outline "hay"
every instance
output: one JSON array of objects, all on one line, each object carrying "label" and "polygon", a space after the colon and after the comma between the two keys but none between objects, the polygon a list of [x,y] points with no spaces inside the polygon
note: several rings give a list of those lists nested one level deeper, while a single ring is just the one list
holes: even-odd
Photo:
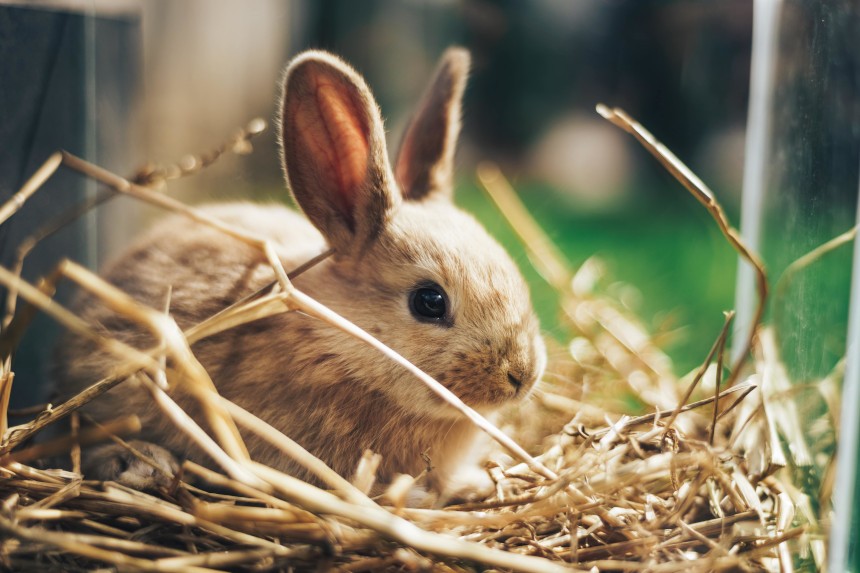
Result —
[{"label": "hay", "polygon": [[[0,337],[0,532],[0,562],[10,570],[250,571],[339,569],[343,571],[500,569],[518,571],[790,571],[801,549],[823,564],[823,541],[807,533],[818,524],[806,498],[782,468],[787,462],[772,410],[785,407],[787,399],[773,394],[773,345],[748,343],[759,354],[748,382],[738,383],[742,365],[733,365],[722,387],[724,351],[731,314],[707,358],[689,381],[675,379],[669,362],[636,318],[600,290],[600,265],[591,260],[574,272],[527,214],[496,167],[483,164],[478,176],[528,245],[533,264],[561,294],[561,309],[574,335],[568,348],[556,348],[543,388],[528,403],[505,415],[499,428],[469,408],[443,386],[366,333],[294,288],[290,279],[329,252],[288,274],[266,239],[237,230],[157,191],[168,180],[194,173],[229,151],[248,152],[250,139],[263,129],[257,120],[216,151],[169,168],[146,168],[128,181],[64,152],[53,155],[0,211],[0,223],[13,216],[59,167],[71,168],[108,186],[96,199],[46,225],[21,247],[15,267],[0,270],[0,282],[9,289],[8,310]],[[496,484],[492,496],[442,508],[408,508],[406,494],[420,476],[401,476],[380,498],[368,498],[378,460],[367,454],[350,483],[279,431],[221,397],[190,348],[199,339],[262,317],[298,309],[358,338],[407,369],[496,440],[496,446],[486,453],[485,467]],[[144,307],[88,271],[68,260],[35,286],[19,279],[25,258],[41,240],[82,213],[119,192],[187,216],[261,250],[275,271],[277,282],[183,333],[164,311]],[[108,438],[132,448],[119,437],[140,428],[136,417],[78,431],[77,408],[131,376],[136,376],[175,425],[219,464],[219,473],[187,461],[168,486],[154,494],[83,479],[78,473],[30,464],[56,452],[71,456],[73,469],[79,467],[79,446]],[[61,405],[39,408],[32,421],[9,429],[6,422],[14,350],[37,309],[116,355],[117,372]],[[59,281],[70,280],[96,296],[118,314],[147,328],[161,344],[143,352],[106,338],[50,297]],[[241,432],[257,433],[304,466],[327,487],[317,487],[247,459]],[[198,399],[214,432],[210,437],[164,391],[171,384],[182,384]],[[27,445],[39,430],[67,416],[74,418],[70,435],[36,445]],[[704,201],[731,243],[755,263],[708,190]],[[651,413],[633,418],[619,414],[619,394],[634,398]],[[635,133],[651,135],[618,110],[605,112]],[[690,180],[685,167],[672,156],[673,175]],[[790,428],[798,414],[784,411],[777,417]],[[766,294],[766,279],[759,265],[761,305]]]}]

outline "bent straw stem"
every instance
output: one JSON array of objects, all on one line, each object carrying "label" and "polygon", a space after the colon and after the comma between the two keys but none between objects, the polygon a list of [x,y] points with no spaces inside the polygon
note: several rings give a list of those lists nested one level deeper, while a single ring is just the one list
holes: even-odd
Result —
[{"label": "bent straw stem", "polygon": [[67,261],[61,266],[63,274],[99,297],[107,307],[144,327],[167,347],[169,352],[176,362],[176,370],[189,382],[186,386],[200,401],[207,419],[219,441],[235,459],[249,456],[235,424],[217,404],[208,404],[201,389],[216,391],[214,384],[206,371],[193,354],[187,341],[175,321],[163,313],[139,303],[130,296],[74,262]]},{"label": "bent straw stem", "polygon": [[749,357],[763,314],[769,290],[768,279],[764,265],[757,253],[748,247],[736,229],[732,227],[725,213],[712,192],[699,178],[664,145],[658,140],[642,125],[619,108],[610,108],[603,104],[598,104],[596,109],[599,114],[613,124],[634,136],[709,212],[724,236],[737,253],[751,264],[755,271],[758,297],[758,304],[752,320],[748,338],[737,362],[732,369],[726,385],[731,386],[736,382],[741,370],[741,366]]},{"label": "bent straw stem", "polygon": [[22,208],[26,202],[56,171],[63,162],[63,157],[62,152],[55,152],[50,156],[24,184],[18,192],[16,193],[0,207],[0,225]]},{"label": "bent straw stem", "polygon": [[[150,185],[160,183],[194,174],[211,165],[228,152],[239,154],[248,153],[251,147],[250,140],[264,131],[267,126],[265,120],[255,117],[246,126],[239,130],[223,143],[206,153],[188,156],[177,164],[166,168],[142,169],[132,178],[132,182],[143,185]],[[103,190],[69,210],[52,219],[31,235],[25,238],[17,247],[15,263],[12,267],[16,273],[20,275],[25,259],[39,243],[92,209],[116,197],[116,189]],[[1,207],[0,226],[10,216],[19,210],[28,199],[40,189],[62,164],[63,151],[56,151],[46,161],[22,187],[20,191]],[[4,323],[10,321],[15,309],[16,295],[11,289],[7,294],[7,305]]]},{"label": "bent straw stem", "polygon": [[724,347],[726,339],[728,335],[728,330],[734,316],[734,312],[730,312],[726,314],[724,324],[719,336],[712,346],[706,358],[697,372],[694,378],[689,385],[687,391],[674,410],[665,424],[665,428],[663,432],[664,440],[672,427],[675,420],[691,396],[696,387],[703,377],[711,363],[715,355]]}]

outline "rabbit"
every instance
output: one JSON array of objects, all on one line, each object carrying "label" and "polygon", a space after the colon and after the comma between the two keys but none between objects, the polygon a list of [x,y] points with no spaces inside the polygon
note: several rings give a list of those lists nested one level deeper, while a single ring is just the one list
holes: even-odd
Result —
[{"label": "rabbit", "polygon": [[[340,58],[322,51],[307,51],[294,58],[285,70],[278,121],[282,163],[289,189],[304,216],[286,206],[233,203],[203,207],[209,215],[272,240],[287,270],[332,247],[334,255],[294,279],[295,286],[389,345],[486,416],[527,396],[541,377],[547,355],[525,281],[504,249],[470,216],[453,205],[453,159],[460,128],[461,101],[470,62],[469,52],[453,47],[444,54],[433,79],[405,133],[393,169],[389,162],[381,114],[363,78]],[[468,459],[479,430],[411,374],[370,347],[323,322],[295,311],[252,322],[200,341],[192,347],[221,394],[282,431],[348,479],[367,449],[382,455],[376,479],[384,485],[402,473],[418,475],[431,464],[426,483],[429,492],[443,492],[472,471]],[[274,280],[274,273],[259,251],[216,230],[174,215],[152,228],[104,270],[105,278],[148,306],[168,310],[181,328],[188,328]],[[213,465],[160,411],[133,377],[87,405],[87,413],[98,421],[134,413],[142,419],[143,433],[132,444],[155,462],[148,465],[113,443],[84,451],[83,469],[88,478],[112,480],[144,490],[162,484],[183,458]],[[55,374],[65,392],[78,392],[110,372],[113,358],[79,337],[66,336],[58,351]],[[141,329],[113,314],[84,294],[77,307],[85,319],[141,350],[155,343]],[[251,458],[316,484],[313,476],[264,440],[244,434]],[[174,399],[205,428],[198,404],[181,391],[172,390]]]}]

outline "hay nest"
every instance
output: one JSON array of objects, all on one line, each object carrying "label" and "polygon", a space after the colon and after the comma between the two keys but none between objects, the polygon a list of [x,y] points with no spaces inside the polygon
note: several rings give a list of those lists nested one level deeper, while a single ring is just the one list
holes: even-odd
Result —
[{"label": "hay nest", "polygon": [[[672,373],[669,362],[631,313],[601,290],[599,264],[592,260],[573,273],[522,208],[496,168],[482,165],[478,176],[527,243],[535,267],[560,290],[562,311],[572,334],[569,346],[556,348],[543,387],[527,405],[505,415],[499,429],[450,396],[444,396],[497,440],[483,464],[496,486],[492,496],[444,507],[416,508],[406,505],[407,492],[421,476],[402,476],[378,499],[367,496],[374,482],[374,457],[368,454],[349,483],[273,428],[219,397],[196,377],[190,345],[201,336],[276,312],[299,309],[350,332],[351,325],[290,286],[289,277],[269,247],[156,191],[162,182],[192,173],[228,151],[245,152],[261,126],[257,121],[214,152],[168,169],[148,168],[128,181],[64,152],[52,156],[12,200],[0,208],[0,224],[17,211],[62,164],[106,184],[102,196],[40,229],[20,250],[16,268],[0,270],[0,280],[9,290],[9,309],[0,338],[3,363],[0,380],[0,540],[0,564],[9,570],[279,571],[333,568],[348,571],[402,570],[629,571],[788,571],[801,550],[824,562],[823,539],[808,535],[806,523],[816,523],[807,499],[780,468],[786,465],[780,434],[771,416],[780,403],[762,389],[763,374],[774,362],[766,331],[758,329],[755,364],[722,365],[730,317],[700,369],[680,382]],[[37,308],[84,336],[99,337],[88,325],[50,299],[58,280],[71,280],[99,297],[119,314],[176,335],[123,294],[69,261],[36,286],[19,279],[24,259],[41,238],[115,193],[128,194],[211,225],[264,251],[280,279],[280,287],[241,302],[149,355],[114,342],[118,373],[62,404],[35,408],[32,421],[8,429],[6,421],[15,346]],[[132,432],[140,423],[131,418],[83,432],[77,428],[77,408],[132,374],[149,371],[192,385],[214,413],[264,437],[307,466],[326,485],[323,489],[247,460],[229,456],[232,434],[209,440],[156,383],[150,386],[154,398],[178,427],[223,462],[219,473],[187,461],[166,488],[148,493],[83,479],[78,472],[80,446]],[[750,257],[707,189],[683,174],[666,150],[658,154],[711,211],[731,244]],[[66,417],[73,419],[69,435],[34,445],[29,439],[47,425]],[[621,112],[602,109],[602,113],[641,139],[651,135]],[[49,468],[39,461],[58,454],[71,459],[72,471]],[[646,413],[637,417],[622,416],[622,404],[636,401]],[[373,338],[362,336],[391,360],[405,361]],[[417,383],[439,384],[406,362]],[[181,375],[164,371],[165,354]],[[738,383],[743,367],[751,378]]]}]

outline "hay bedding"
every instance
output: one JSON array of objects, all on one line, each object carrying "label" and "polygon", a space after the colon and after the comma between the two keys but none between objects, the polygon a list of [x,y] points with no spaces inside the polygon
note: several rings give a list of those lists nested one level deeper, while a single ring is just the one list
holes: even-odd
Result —
[{"label": "hay bedding", "polygon": [[[672,375],[667,359],[628,310],[601,292],[599,264],[592,260],[573,273],[520,204],[497,169],[486,164],[479,169],[480,180],[526,242],[534,266],[561,292],[562,310],[574,335],[568,348],[555,348],[543,388],[525,405],[506,415],[498,429],[440,389],[436,390],[497,440],[484,463],[497,488],[490,497],[441,508],[409,508],[405,496],[418,477],[403,476],[379,499],[368,498],[376,459],[367,453],[352,482],[342,479],[278,431],[216,395],[189,346],[209,334],[277,312],[298,309],[359,337],[416,374],[416,383],[439,384],[384,346],[295,289],[268,243],[211,219],[159,192],[166,181],[194,173],[227,152],[248,152],[251,138],[264,128],[258,119],[215,151],[168,168],[146,168],[128,181],[64,152],[52,156],[15,197],[0,208],[0,223],[10,218],[59,166],[71,168],[107,186],[96,199],[46,225],[21,247],[17,266],[0,270],[0,280],[9,290],[9,308],[0,341],[3,362],[0,381],[0,566],[7,570],[276,571],[335,569],[350,571],[402,570],[629,571],[789,571],[799,550],[823,563],[823,542],[797,523],[815,520],[787,473],[774,473],[786,462],[771,412],[780,405],[755,386],[769,363],[761,341],[749,340],[759,360],[747,368],[753,382],[737,382],[744,364],[722,367],[730,316],[701,369],[681,382]],[[24,259],[42,238],[117,192],[191,216],[263,251],[277,273],[279,283],[182,334],[163,313],[144,308],[82,268],[68,261],[36,286],[19,279]],[[13,351],[37,308],[83,336],[99,338],[99,334],[50,298],[59,280],[71,281],[95,294],[119,314],[145,325],[166,343],[146,353],[114,341],[99,340],[117,355],[117,373],[63,404],[33,409],[31,422],[9,429],[6,421]],[[134,433],[140,423],[132,417],[81,431],[77,407],[130,376],[138,376],[176,426],[220,462],[222,473],[187,462],[164,490],[145,494],[114,484],[82,480],[78,472],[81,445]],[[236,433],[207,436],[164,393],[164,383],[182,383],[202,401],[209,415],[263,436],[305,465],[328,486],[321,489],[242,458]],[[763,269],[730,227],[709,190],[639,125],[619,110],[598,110],[642,141],[707,207],[732,245],[759,268],[761,303],[767,291]],[[70,435],[34,445],[30,438],[47,425],[67,416],[72,420]],[[621,394],[635,399],[651,413],[634,418],[616,414]],[[44,461],[54,454],[71,459],[72,471],[47,468]]]}]

